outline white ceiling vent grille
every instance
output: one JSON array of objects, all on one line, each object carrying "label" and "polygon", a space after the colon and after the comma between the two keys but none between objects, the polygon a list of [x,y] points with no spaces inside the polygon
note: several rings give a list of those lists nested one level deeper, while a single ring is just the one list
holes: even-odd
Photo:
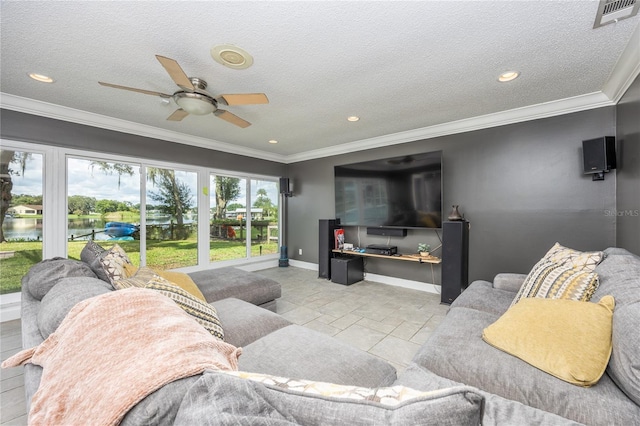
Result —
[{"label": "white ceiling vent grille", "polygon": [[593,28],[597,28],[613,22],[616,22],[622,19],[628,18],[637,15],[640,4],[637,0],[600,0],[600,2]]}]

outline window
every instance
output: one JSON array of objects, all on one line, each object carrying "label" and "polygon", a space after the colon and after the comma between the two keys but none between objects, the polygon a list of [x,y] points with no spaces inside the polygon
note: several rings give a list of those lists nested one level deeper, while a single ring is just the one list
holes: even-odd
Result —
[{"label": "window", "polygon": [[246,259],[267,256],[277,257],[279,249],[279,194],[276,177],[236,176],[229,174],[213,173],[211,169],[136,159],[108,154],[100,155],[78,150],[2,140],[1,159],[2,207],[1,239],[7,241],[0,244],[0,294],[19,297],[21,279],[31,266],[44,258],[63,257],[78,259],[87,241],[92,239],[107,249],[118,242],[136,265],[147,265],[159,269],[185,268],[189,271],[210,267],[212,262],[227,262],[237,264]]},{"label": "window", "polygon": [[251,249],[251,257],[260,256],[279,253],[279,230],[278,226],[279,210],[279,192],[278,183],[274,181],[251,179],[251,198],[252,202],[251,215],[251,226],[252,230]]},{"label": "window", "polygon": [[246,234],[247,214],[246,179],[237,177],[211,174],[210,179],[210,208],[211,212],[210,227],[210,262],[247,258],[246,241]]},{"label": "window", "polygon": [[67,157],[67,254],[69,258],[80,259],[80,253],[88,240],[94,240],[105,248],[109,248],[117,242],[127,253],[134,264],[140,265],[140,165],[80,158]]},{"label": "window", "polygon": [[8,148],[4,146],[0,151],[0,183],[1,187],[0,218],[0,294],[20,292],[22,277],[32,265],[42,260],[43,252],[43,216],[45,212],[43,204],[43,190],[44,186],[43,175],[44,154]]},{"label": "window", "polygon": [[279,253],[279,223],[278,184],[275,180],[253,179],[216,174],[210,174],[210,261],[214,262],[270,255]]},{"label": "window", "polygon": [[159,269],[170,269],[198,265],[198,238],[197,173],[164,168],[148,167],[146,171],[146,265]]}]

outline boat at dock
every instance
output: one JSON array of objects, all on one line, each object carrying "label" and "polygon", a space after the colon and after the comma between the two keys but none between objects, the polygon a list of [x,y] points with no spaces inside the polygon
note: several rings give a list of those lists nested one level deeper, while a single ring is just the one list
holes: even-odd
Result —
[{"label": "boat at dock", "polygon": [[113,238],[132,237],[134,233],[139,232],[139,225],[123,222],[106,222],[104,233]]}]

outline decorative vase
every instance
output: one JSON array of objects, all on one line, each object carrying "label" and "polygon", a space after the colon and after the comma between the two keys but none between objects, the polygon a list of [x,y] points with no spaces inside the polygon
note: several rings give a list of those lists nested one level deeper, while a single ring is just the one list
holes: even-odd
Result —
[{"label": "decorative vase", "polygon": [[448,217],[448,220],[451,221],[459,221],[463,220],[463,216],[460,213],[458,209],[459,205],[452,205],[453,208],[451,212]]}]

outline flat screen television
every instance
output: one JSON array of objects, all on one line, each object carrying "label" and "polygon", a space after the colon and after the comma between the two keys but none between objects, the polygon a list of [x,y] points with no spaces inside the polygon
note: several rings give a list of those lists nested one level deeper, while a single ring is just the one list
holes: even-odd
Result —
[{"label": "flat screen television", "polygon": [[340,219],[340,225],[347,226],[388,227],[393,228],[442,228],[442,151],[437,151],[336,166],[334,167],[335,187],[335,217]]}]

